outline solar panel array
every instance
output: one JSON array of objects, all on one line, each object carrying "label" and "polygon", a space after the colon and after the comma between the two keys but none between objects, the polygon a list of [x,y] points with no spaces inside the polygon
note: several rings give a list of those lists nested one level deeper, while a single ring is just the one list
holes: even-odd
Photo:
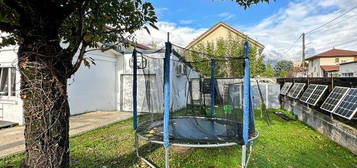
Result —
[{"label": "solar panel array", "polygon": [[322,96],[324,94],[328,87],[327,85],[317,85],[315,89],[312,93],[310,97],[307,101],[306,103],[314,106],[318,103]]},{"label": "solar panel array", "polygon": [[333,113],[340,116],[348,119],[351,120],[356,113],[357,111],[357,88],[351,88],[346,94],[345,96],[340,103],[336,108],[336,109]]},{"label": "solar panel array", "polygon": [[289,90],[293,83],[289,82],[288,82],[284,83],[284,84],[281,90],[280,94],[285,95],[287,94]]},{"label": "solar panel array", "polygon": [[[336,86],[331,92],[328,96],[323,103],[320,108],[324,110],[350,120],[357,114],[357,88],[352,88]],[[300,99],[300,101],[311,105],[316,106],[319,101],[322,97],[326,91],[329,85],[310,84],[307,88],[303,93]],[[292,98],[297,99],[304,89],[305,83],[296,83],[286,82],[283,86],[280,94],[288,96]]]},{"label": "solar panel array", "polygon": [[305,90],[300,99],[301,102],[307,103],[308,100],[317,86],[318,85],[312,84],[311,85],[310,84],[306,90]]},{"label": "solar panel array", "polygon": [[321,106],[321,110],[322,109],[329,112],[333,113],[337,107],[337,106],[341,101],[344,96],[345,96],[349,89],[350,88],[344,87],[337,87],[339,86],[335,87],[324,102]]},{"label": "solar panel array", "polygon": [[303,90],[305,85],[305,83],[295,83],[290,91],[289,90],[288,96],[292,98],[297,99],[300,94]]}]

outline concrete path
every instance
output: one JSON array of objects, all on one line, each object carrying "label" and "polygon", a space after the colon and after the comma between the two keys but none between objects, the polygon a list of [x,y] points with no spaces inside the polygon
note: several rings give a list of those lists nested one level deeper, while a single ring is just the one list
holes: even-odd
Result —
[{"label": "concrete path", "polygon": [[[132,117],[132,113],[126,112],[111,111],[113,112],[96,111],[98,112],[91,112],[79,115],[71,116],[70,121],[70,130],[69,134],[72,136],[89,131],[90,130],[103,126]],[[24,139],[24,126],[18,126],[16,127],[8,128],[0,130],[0,158],[16,153],[21,152],[25,150]]]}]

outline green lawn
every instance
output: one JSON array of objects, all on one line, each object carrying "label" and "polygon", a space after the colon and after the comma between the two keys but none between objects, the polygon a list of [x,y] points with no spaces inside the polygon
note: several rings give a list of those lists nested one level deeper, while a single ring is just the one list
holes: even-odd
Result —
[{"label": "green lawn", "polygon": [[[357,168],[357,157],[347,150],[326,138],[312,129],[298,121],[293,121],[287,122],[272,114],[271,115],[273,123],[272,127],[268,127],[264,120],[257,119],[257,127],[260,132],[260,138],[255,142],[254,150],[248,167],[264,168],[262,167],[283,168],[326,168],[330,167],[349,168]],[[133,146],[134,139],[131,120],[126,120],[106,127],[100,128],[70,139],[71,163],[72,167],[91,167],[95,168],[114,167],[120,168],[133,167],[147,167],[136,158]],[[199,167],[206,168],[237,168],[240,163],[240,147],[234,146],[235,147],[196,149],[176,149],[172,155],[170,160],[172,167],[182,168],[184,167],[195,168]],[[154,151],[152,153],[144,152],[148,157],[156,162],[158,166],[163,167],[163,147],[154,145],[150,147]],[[0,167],[18,167],[23,155],[19,154],[4,159],[0,159]],[[147,151],[150,146],[144,144],[141,148],[141,151]]]}]

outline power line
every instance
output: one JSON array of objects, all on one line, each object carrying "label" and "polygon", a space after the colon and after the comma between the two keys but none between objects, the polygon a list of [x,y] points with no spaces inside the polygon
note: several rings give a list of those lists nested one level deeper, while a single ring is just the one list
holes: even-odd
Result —
[{"label": "power line", "polygon": [[357,39],[352,39],[354,40],[350,40],[343,42],[333,45],[333,43],[329,43],[327,47],[321,48],[316,49],[316,51],[329,49],[329,48],[341,46],[348,44],[350,44],[354,42],[357,42]]},{"label": "power line", "polygon": [[290,46],[288,50],[286,50],[286,54],[287,53],[292,49],[296,46],[295,45],[298,41],[299,40],[302,38],[302,33]]},{"label": "power line", "polygon": [[355,17],[356,16],[357,16],[357,15],[352,15],[352,16],[349,17],[345,19],[335,23],[333,26],[329,27],[327,27],[327,28],[320,31],[320,33],[323,32],[328,32],[335,29],[336,28],[340,28],[341,26],[342,25],[338,25],[341,23]]},{"label": "power line", "polygon": [[340,15],[325,23],[311,30],[306,33],[307,34],[311,33],[323,27],[336,20],[342,17],[353,10],[357,8],[357,5],[353,7]]}]

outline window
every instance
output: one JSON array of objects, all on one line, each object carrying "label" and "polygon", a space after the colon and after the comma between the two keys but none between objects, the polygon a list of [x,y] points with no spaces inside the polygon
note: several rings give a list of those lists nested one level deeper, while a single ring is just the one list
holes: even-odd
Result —
[{"label": "window", "polygon": [[339,58],[335,58],[335,63],[339,63]]},{"label": "window", "polygon": [[342,73],[342,76],[345,77],[353,77],[354,74],[352,73]]},{"label": "window", "polygon": [[15,68],[5,67],[1,67],[0,70],[0,96],[15,96],[16,82],[16,73]]}]

